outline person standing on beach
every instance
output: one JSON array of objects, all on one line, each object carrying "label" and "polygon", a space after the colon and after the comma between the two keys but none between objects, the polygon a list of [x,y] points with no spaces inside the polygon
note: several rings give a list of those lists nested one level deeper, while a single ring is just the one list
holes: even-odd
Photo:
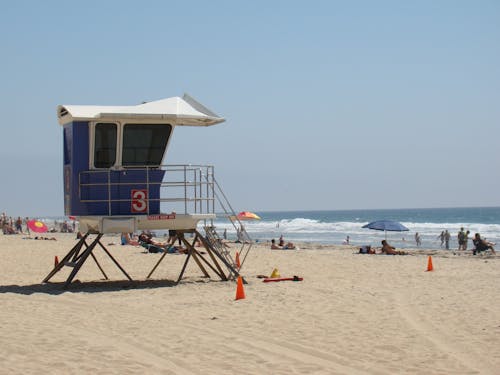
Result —
[{"label": "person standing on beach", "polygon": [[440,235],[437,237],[440,241],[440,247],[442,248],[444,243],[445,237],[445,233],[443,230]]},{"label": "person standing on beach", "polygon": [[23,233],[22,226],[23,221],[22,220],[20,216],[18,216],[17,220],[15,222],[15,226],[16,230],[20,233]]},{"label": "person standing on beach", "polygon": [[464,229],[462,226],[461,228],[457,235],[458,247],[458,251],[462,250],[463,248],[464,241],[465,235]]},{"label": "person standing on beach", "polygon": [[468,242],[468,235],[471,233],[469,232],[471,231],[467,230],[464,235],[463,244],[462,246],[464,251],[467,250]]},{"label": "person standing on beach", "polygon": [[416,232],[415,237],[415,239],[417,247],[419,247],[421,244],[421,238],[418,232]]},{"label": "person standing on beach", "polygon": [[447,229],[446,231],[445,229],[444,236],[445,247],[448,251],[449,249],[449,243],[451,235],[450,234]]}]

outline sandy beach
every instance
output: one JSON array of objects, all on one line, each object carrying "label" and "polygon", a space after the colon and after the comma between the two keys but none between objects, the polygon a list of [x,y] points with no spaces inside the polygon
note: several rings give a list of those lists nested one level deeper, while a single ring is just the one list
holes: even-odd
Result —
[{"label": "sandy beach", "polygon": [[[181,284],[174,286],[172,282],[180,272],[185,255],[169,255],[156,271],[151,281],[143,281],[161,254],[144,254],[139,247],[118,245],[118,237],[104,237],[103,243],[117,243],[107,247],[132,277],[140,281],[129,283],[102,251],[97,250],[96,255],[111,281],[101,282],[102,275],[94,262],[89,260],[77,276],[78,282],[65,291],[61,284],[70,272],[68,266],[54,277],[51,284],[40,283],[53,267],[55,255],[61,259],[76,242],[73,234],[55,234],[57,241],[24,240],[21,235],[0,236],[1,262],[0,300],[2,305],[0,374],[70,374],[74,373],[137,374],[499,374],[500,367],[500,257],[476,256],[440,251],[415,251],[406,256],[360,255],[355,247],[311,244],[300,244],[300,250],[271,250],[264,244],[253,246],[241,272],[249,284],[244,286],[246,298],[235,302],[236,283],[203,279],[195,263],[191,263]],[[270,275],[275,267],[283,277],[298,275],[305,280],[263,283],[258,275]],[[432,255],[434,271],[426,273],[428,255]]]}]

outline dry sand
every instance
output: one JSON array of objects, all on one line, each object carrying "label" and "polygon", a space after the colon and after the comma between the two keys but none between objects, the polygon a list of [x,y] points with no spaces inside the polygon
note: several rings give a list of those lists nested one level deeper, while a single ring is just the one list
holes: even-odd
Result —
[{"label": "dry sand", "polygon": [[[129,283],[99,248],[96,253],[111,280],[121,280],[101,283],[102,276],[91,258],[76,277],[80,282],[65,291],[60,284],[70,272],[67,267],[53,278],[54,284],[40,284],[53,266],[55,255],[61,258],[76,242],[73,235],[56,234],[58,241],[23,240],[21,236],[0,236],[1,265],[0,298],[2,309],[0,336],[0,374],[60,374],[83,373],[119,374],[457,374],[500,374],[500,257],[476,257],[440,252],[422,252],[406,256],[360,255],[351,247],[302,244],[301,250],[283,251],[270,250],[265,245],[253,246],[242,271],[248,283],[245,287],[246,299],[235,301],[236,283],[201,279],[201,273],[193,261],[188,269],[185,280],[179,285],[157,279],[176,279],[186,255],[168,255],[153,276],[157,280]],[[108,247],[133,278],[143,280],[160,255],[143,253],[139,247],[114,245]],[[256,276],[271,273],[275,267],[283,277],[297,275],[305,279],[301,282],[264,283]],[[426,272],[428,254],[433,254],[434,272]],[[105,237],[103,243],[118,242],[118,237]]]}]

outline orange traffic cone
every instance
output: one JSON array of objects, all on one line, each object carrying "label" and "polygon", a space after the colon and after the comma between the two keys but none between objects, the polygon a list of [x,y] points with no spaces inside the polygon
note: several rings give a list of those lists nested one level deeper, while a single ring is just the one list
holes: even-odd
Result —
[{"label": "orange traffic cone", "polygon": [[239,269],[241,266],[240,261],[239,252],[236,252],[235,259],[236,267]]},{"label": "orange traffic cone", "polygon": [[54,263],[55,268],[58,264],[59,262],[58,256],[55,256]]},{"label": "orange traffic cone", "polygon": [[245,299],[245,294],[243,286],[243,281],[241,276],[238,276],[237,283],[236,297],[235,300]]},{"label": "orange traffic cone", "polygon": [[427,271],[433,271],[432,256],[429,256],[428,259]]}]

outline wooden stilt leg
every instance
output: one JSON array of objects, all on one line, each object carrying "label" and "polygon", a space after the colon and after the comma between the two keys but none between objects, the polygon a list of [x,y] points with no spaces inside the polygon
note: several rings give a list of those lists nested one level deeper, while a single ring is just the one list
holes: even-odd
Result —
[{"label": "wooden stilt leg", "polygon": [[188,250],[188,256],[184,264],[181,272],[177,281],[177,284],[181,280],[187,266],[188,262],[191,257],[193,257],[193,258],[203,273],[205,277],[209,278],[210,277],[208,273],[201,263],[197,256],[197,252],[194,247],[194,241],[192,245],[186,240],[183,234],[184,233],[177,233],[178,239],[180,239],[184,244]]},{"label": "wooden stilt leg", "polygon": [[[206,277],[210,277],[210,276],[203,265],[202,261],[216,274],[223,280],[226,282],[227,278],[214,256],[210,253],[212,252],[205,242],[201,237],[200,234],[195,231],[196,235],[192,245],[182,236],[178,237],[181,239],[188,249],[188,256],[180,274],[177,282],[180,282],[187,266],[189,260],[191,255],[199,267]],[[210,255],[214,263],[217,268],[216,268],[209,262],[194,248],[194,243],[195,245],[197,239],[200,239],[204,245],[205,248]]]},{"label": "wooden stilt leg", "polygon": [[150,278],[153,273],[162,261],[167,254],[167,252],[165,251],[160,258],[148,275],[147,278]]},{"label": "wooden stilt leg", "polygon": [[[205,257],[196,250],[195,250],[193,254],[193,256],[196,260],[196,256],[204,262],[213,272],[223,280],[228,280],[223,272],[219,272],[220,268],[218,266],[219,270],[214,267],[209,261],[205,259]],[[209,251],[208,248],[207,251]]]},{"label": "wooden stilt leg", "polygon": [[99,241],[103,234],[99,233],[95,240],[88,247],[78,258],[78,259],[72,271],[68,277],[64,285],[64,288],[67,288],[71,283],[73,279],[76,275],[80,269]]},{"label": "wooden stilt leg", "polygon": [[206,262],[201,254],[199,254],[194,248],[193,251],[192,256],[198,266],[201,270],[205,277],[209,278],[210,276],[205,268],[201,262],[200,259],[204,260]]},{"label": "wooden stilt leg", "polygon": [[100,241],[100,236],[97,242],[101,247],[111,259],[115,264],[130,281],[134,281],[132,279],[128,274],[121,266],[111,254],[104,246]]},{"label": "wooden stilt leg", "polygon": [[78,255],[79,252],[82,247],[85,243],[85,241],[88,235],[88,233],[82,237],[79,241],[64,257],[54,268],[45,278],[42,282],[45,283],[49,281],[56,273],[60,271],[71,258],[73,258]]},{"label": "wooden stilt leg", "polygon": [[182,278],[192,253],[192,251],[188,251],[188,254],[185,261],[183,266],[176,283],[178,284]]},{"label": "wooden stilt leg", "polygon": [[220,273],[220,274],[224,275],[224,279],[227,280],[227,276],[226,278],[225,275],[222,269],[216,259],[211,248],[207,248],[207,251],[212,261],[216,266]]},{"label": "wooden stilt leg", "polygon": [[103,269],[100,265],[92,251],[91,255],[101,272],[106,280],[109,280],[106,274]]},{"label": "wooden stilt leg", "polygon": [[[217,268],[217,269],[208,262],[200,252],[194,248],[194,244],[198,238],[198,235],[196,235],[192,245],[191,245],[183,238],[184,243],[185,243],[188,248],[192,249],[193,252],[192,255],[195,260],[202,271],[206,277],[210,277],[206,270],[201,262],[202,261],[215,273],[223,280],[227,280],[227,279],[224,273],[216,261],[214,262]],[[210,255],[210,251],[209,249],[205,247],[205,248]]]},{"label": "wooden stilt leg", "polygon": [[203,256],[195,249],[193,248],[191,249],[192,253],[191,255],[205,277],[210,277],[210,276],[205,268],[201,262],[200,259],[203,259],[204,261]]},{"label": "wooden stilt leg", "polygon": [[[99,245],[103,250],[130,281],[134,281],[132,279],[111,254],[100,241],[103,235],[102,233],[99,233],[92,243],[88,244],[86,240],[89,234],[87,232],[80,240],[65,256],[43,281],[44,282],[48,282],[62,267],[67,266],[73,267],[73,268],[64,285],[65,288],[69,286],[74,278],[90,255],[92,257],[106,280],[108,280],[107,276],[97,259],[93,253],[96,246]],[[85,250],[80,253],[80,252],[85,245]]]},{"label": "wooden stilt leg", "polygon": [[194,241],[192,245],[183,237],[182,236],[181,240],[191,254],[193,258],[203,273],[205,277],[209,278],[210,277],[208,273],[204,267],[203,266],[198,257],[198,256],[202,258],[203,259],[202,257],[197,251],[194,247]]}]

